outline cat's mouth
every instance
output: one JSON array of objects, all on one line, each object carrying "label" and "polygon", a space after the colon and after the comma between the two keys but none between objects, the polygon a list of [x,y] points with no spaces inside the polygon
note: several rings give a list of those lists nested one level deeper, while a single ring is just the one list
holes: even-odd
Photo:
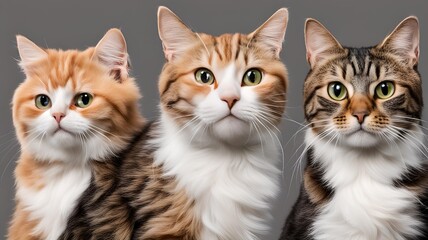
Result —
[{"label": "cat's mouth", "polygon": [[63,133],[68,133],[66,134],[74,135],[73,133],[65,129],[60,126],[54,131],[54,133],[52,134],[56,135],[54,134]]},{"label": "cat's mouth", "polygon": [[355,130],[348,134],[349,135],[372,135],[373,133],[369,131],[365,130],[361,125],[361,127]]},{"label": "cat's mouth", "polygon": [[229,114],[219,120],[218,122],[225,120],[227,121],[228,120],[235,120],[244,121],[231,113],[229,113]]}]

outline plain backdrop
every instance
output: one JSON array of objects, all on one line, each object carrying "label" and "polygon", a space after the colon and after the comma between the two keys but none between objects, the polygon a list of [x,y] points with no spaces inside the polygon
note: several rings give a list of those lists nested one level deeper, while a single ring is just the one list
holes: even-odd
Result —
[{"label": "plain backdrop", "polygon": [[[116,27],[121,29],[126,38],[133,68],[132,75],[136,78],[144,96],[141,102],[142,113],[149,119],[155,119],[159,115],[158,106],[159,96],[157,88],[157,80],[164,61],[164,57],[157,31],[156,15],[158,6],[163,5],[168,7],[181,17],[183,21],[195,31],[216,35],[237,32],[248,33],[254,30],[279,8],[287,7],[291,13],[281,56],[289,71],[289,79],[288,100],[285,117],[280,127],[282,134],[281,140],[285,151],[282,179],[282,191],[273,205],[274,220],[271,224],[272,232],[261,239],[273,240],[278,238],[285,218],[289,212],[298,194],[303,165],[296,164],[301,154],[303,130],[296,134],[304,123],[302,107],[302,87],[309,66],[305,60],[303,29],[305,19],[310,17],[318,19],[330,30],[344,46],[368,46],[377,44],[403,19],[411,14],[419,17],[421,29],[421,55],[419,69],[423,79],[427,74],[428,54],[424,53],[427,48],[428,20],[427,13],[428,1],[418,0],[284,0],[140,0],[127,1],[107,0],[39,0],[35,1],[21,0],[0,0],[0,239],[4,238],[14,206],[14,184],[13,173],[20,148],[15,136],[10,105],[14,90],[23,81],[24,76],[17,65],[18,53],[16,49],[15,34],[22,34],[43,47],[69,49],[84,49],[97,43],[109,28]],[[424,90],[428,94],[428,84],[424,84]]]}]

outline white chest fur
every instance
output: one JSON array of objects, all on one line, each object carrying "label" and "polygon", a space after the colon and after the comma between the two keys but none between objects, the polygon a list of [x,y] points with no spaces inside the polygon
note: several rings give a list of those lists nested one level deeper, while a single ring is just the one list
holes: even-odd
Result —
[{"label": "white chest fur", "polygon": [[[315,161],[319,161],[326,169],[324,178],[334,190],[334,195],[330,202],[323,207],[313,226],[313,237],[318,240],[401,240],[417,235],[421,223],[417,219],[416,205],[417,200],[411,192],[403,188],[394,187],[393,180],[399,178],[407,168],[420,166],[421,162],[419,151],[411,146],[417,146],[413,143],[401,143],[386,145],[373,151],[366,150],[360,151],[344,147],[337,146],[333,143],[318,141],[314,146]],[[307,142],[314,137],[310,131],[307,135]]]},{"label": "white chest fur", "polygon": [[90,181],[91,175],[89,168],[67,168],[57,166],[59,167],[53,167],[43,174],[45,185],[42,189],[37,191],[32,189],[26,188],[22,186],[18,188],[17,195],[26,210],[30,212],[30,217],[37,220],[38,224],[34,230],[34,234],[46,236],[46,240],[56,240],[66,227],[67,221],[69,216],[75,207],[77,201],[83,192],[88,186]]},{"label": "white chest fur", "polygon": [[156,152],[155,159],[157,164],[162,164],[167,175],[175,176],[180,187],[185,188],[189,196],[195,200],[197,217],[201,219],[202,226],[201,239],[208,240],[221,239],[246,240],[257,239],[256,235],[265,233],[270,229],[266,224],[270,218],[270,202],[277,194],[279,189],[278,184],[280,172],[277,166],[279,161],[279,152],[276,144],[268,140],[264,141],[264,146],[254,146],[247,149],[231,149],[226,146],[216,145],[209,147],[199,148],[192,146],[190,138],[180,134],[166,126],[162,129],[163,133],[158,143],[162,147]]}]

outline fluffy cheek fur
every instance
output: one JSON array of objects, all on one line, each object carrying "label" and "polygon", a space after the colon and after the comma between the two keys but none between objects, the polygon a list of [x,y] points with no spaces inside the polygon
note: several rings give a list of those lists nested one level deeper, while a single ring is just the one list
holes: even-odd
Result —
[{"label": "fluffy cheek fur", "polygon": [[[101,159],[122,148],[127,139],[122,135],[129,135],[126,133],[135,130],[127,127],[129,122],[131,126],[137,126],[140,119],[136,102],[140,96],[134,82],[130,79],[122,83],[118,83],[113,80],[108,80],[109,76],[93,65],[91,69],[77,69],[69,76],[69,80],[60,85],[47,79],[53,79],[43,71],[37,74],[37,77],[30,76],[16,91],[14,99],[14,122],[23,150],[35,156],[37,160],[69,162],[84,164],[90,159]],[[74,105],[76,94],[86,92],[94,96],[92,102],[87,108],[80,108]],[[38,109],[35,105],[35,99],[38,94],[46,94],[51,100],[52,106],[47,109]],[[58,124],[51,114],[62,111],[65,115],[60,124],[62,130],[59,130]]]},{"label": "fluffy cheek fur", "polygon": [[[343,144],[349,147],[371,147],[397,140],[400,130],[404,128],[412,128],[407,124],[403,124],[403,120],[407,116],[403,116],[401,112],[396,112],[388,108],[389,104],[388,100],[377,99],[373,101],[373,109],[368,116],[365,117],[363,124],[359,123],[356,117],[351,114],[352,110],[349,105],[349,101],[353,101],[352,96],[350,100],[346,99],[339,102],[330,101],[334,102],[336,110],[328,113],[320,113],[312,122],[312,128],[314,132],[326,137],[330,136],[338,139],[336,144]],[[324,88],[317,94],[326,100],[330,97],[326,93],[328,89]],[[391,98],[404,94],[403,89],[397,84],[395,94]],[[362,129],[363,131],[358,131]]]},{"label": "fluffy cheek fur", "polygon": [[[235,104],[231,110],[230,110],[225,102],[220,99],[217,91],[211,91],[210,94],[196,107],[195,115],[201,119],[201,123],[205,126],[210,126],[209,131],[213,136],[227,142],[233,142],[240,139],[245,139],[250,137],[251,129],[252,128],[250,119],[248,117],[249,113],[243,112],[251,106],[254,107],[256,103],[257,97],[254,92],[250,91],[242,91],[240,100]],[[232,114],[235,116],[228,116]]]},{"label": "fluffy cheek fur", "polygon": [[[229,110],[227,103],[221,99],[218,91],[212,87],[206,96],[197,95],[193,98],[195,106],[194,116],[201,121],[193,127],[195,132],[201,131],[210,133],[213,137],[225,142],[232,144],[238,142],[250,143],[254,141],[258,141],[261,134],[269,133],[275,131],[275,127],[280,121],[285,101],[284,91],[278,83],[282,80],[268,74],[265,74],[262,84],[255,86],[240,87],[240,99],[234,104],[232,109]],[[266,97],[271,93],[274,97]],[[276,91],[279,94],[275,95]]]}]

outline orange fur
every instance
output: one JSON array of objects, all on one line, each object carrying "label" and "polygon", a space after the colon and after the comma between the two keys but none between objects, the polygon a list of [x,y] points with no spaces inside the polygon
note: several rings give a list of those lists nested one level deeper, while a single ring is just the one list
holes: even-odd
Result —
[{"label": "orange fur", "polygon": [[[54,167],[64,167],[68,163],[42,159],[36,159],[24,147],[33,140],[28,128],[33,121],[47,110],[35,107],[35,97],[44,91],[48,92],[71,83],[74,93],[89,92],[93,95],[93,102],[88,108],[77,108],[73,102],[69,103],[68,109],[79,113],[86,119],[90,119],[93,123],[117,149],[123,149],[136,131],[140,129],[144,121],[139,112],[138,103],[140,96],[139,90],[133,78],[127,77],[118,81],[111,76],[104,66],[94,59],[94,48],[90,48],[84,51],[70,50],[66,51],[49,49],[43,50],[48,54],[46,58],[30,64],[23,67],[28,78],[16,89],[13,100],[13,118],[17,136],[22,146],[21,154],[15,173],[17,188],[24,187],[36,192],[41,190],[46,183],[43,173]],[[8,238],[13,240],[18,239],[42,239],[46,237],[33,231],[39,220],[32,217],[30,212],[21,204],[21,200],[16,198],[17,206],[9,230]]]}]

